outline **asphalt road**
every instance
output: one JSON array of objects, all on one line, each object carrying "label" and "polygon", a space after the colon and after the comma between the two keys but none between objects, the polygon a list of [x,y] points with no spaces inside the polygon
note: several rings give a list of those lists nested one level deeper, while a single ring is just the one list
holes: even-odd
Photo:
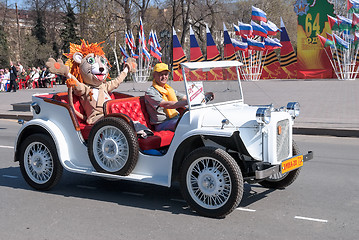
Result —
[{"label": "asphalt road", "polygon": [[41,192],[31,189],[23,180],[17,163],[13,162],[13,146],[16,134],[20,126],[13,120],[0,120],[0,240],[11,239],[154,239],[315,239],[357,239],[359,228],[357,223],[359,212],[358,172],[359,168],[359,138],[344,138],[294,135],[295,139],[302,151],[314,150],[315,158],[305,164],[297,181],[285,190],[274,190],[263,188],[256,184],[245,184],[244,196],[238,208],[223,220],[200,217],[189,209],[179,193],[178,186],[167,188],[122,181],[109,181],[104,179],[65,172],[59,184],[50,192]]}]

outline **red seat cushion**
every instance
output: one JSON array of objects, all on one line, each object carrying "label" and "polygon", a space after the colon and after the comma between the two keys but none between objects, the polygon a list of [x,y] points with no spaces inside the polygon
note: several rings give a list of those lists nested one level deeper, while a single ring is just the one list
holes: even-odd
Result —
[{"label": "red seat cushion", "polygon": [[151,129],[155,135],[144,138],[138,138],[140,150],[144,150],[157,149],[170,145],[175,132],[169,131],[154,131],[154,128],[150,124],[149,117],[147,113],[145,104],[144,97],[131,97],[133,98],[115,99],[117,100],[108,101],[105,106],[106,114],[117,113],[121,113],[126,115],[131,118],[132,121],[137,121]]},{"label": "red seat cushion", "polygon": [[157,149],[170,145],[171,142],[174,135],[174,132],[170,131],[161,131],[157,132],[153,132],[155,136],[151,136],[144,139],[145,138],[138,138],[140,149],[144,150]]}]

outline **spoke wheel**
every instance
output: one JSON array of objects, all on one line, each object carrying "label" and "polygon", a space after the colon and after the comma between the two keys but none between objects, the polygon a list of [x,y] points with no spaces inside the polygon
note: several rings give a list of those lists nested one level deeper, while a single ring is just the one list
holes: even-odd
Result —
[{"label": "spoke wheel", "polygon": [[123,175],[128,175],[134,168],[137,162],[139,149],[136,135],[131,127],[123,119],[110,117],[99,120],[92,129],[89,136],[89,155],[91,162],[96,170],[99,172],[109,173]]},{"label": "spoke wheel", "polygon": [[61,177],[63,170],[58,158],[55,145],[53,141],[49,136],[42,134],[35,134],[30,136],[21,144],[20,151],[20,168],[23,176],[27,183],[34,188],[40,190],[47,190],[51,188],[58,182]]},{"label": "spoke wheel", "polygon": [[[296,179],[299,175],[301,168],[296,169],[290,172],[287,172],[283,174],[280,172],[269,177],[267,179],[260,182],[258,183],[265,187],[270,188],[280,189],[285,188],[292,184]],[[293,140],[293,156],[301,154],[300,153],[300,151],[296,143]]]},{"label": "spoke wheel", "polygon": [[242,197],[243,191],[243,179],[239,167],[233,158],[223,150],[210,147],[202,147],[192,152],[185,160],[181,169],[181,189],[184,197],[192,208],[202,215],[212,217],[223,217],[232,212],[235,207],[237,207]]}]

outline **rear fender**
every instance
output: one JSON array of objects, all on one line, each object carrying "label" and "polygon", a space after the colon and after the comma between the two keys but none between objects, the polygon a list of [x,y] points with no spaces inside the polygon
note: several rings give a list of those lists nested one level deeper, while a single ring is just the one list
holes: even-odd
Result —
[{"label": "rear fender", "polygon": [[92,167],[87,154],[87,149],[79,134],[82,134],[73,128],[62,130],[53,122],[48,120],[47,121],[40,119],[34,119],[24,125],[20,130],[17,136],[15,147],[15,161],[19,161],[19,146],[26,138],[32,134],[37,133],[42,133],[46,134],[52,138],[55,144],[59,159],[64,168],[67,169],[68,162],[71,162],[71,166],[72,165],[83,167]]}]

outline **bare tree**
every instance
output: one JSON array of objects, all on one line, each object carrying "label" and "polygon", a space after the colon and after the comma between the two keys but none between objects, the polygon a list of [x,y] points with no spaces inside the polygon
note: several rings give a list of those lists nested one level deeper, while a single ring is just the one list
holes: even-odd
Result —
[{"label": "bare tree", "polygon": [[117,19],[123,19],[125,22],[126,26],[126,30],[129,31],[132,29],[132,23],[133,1],[131,0],[114,0],[115,4],[116,3],[122,8],[123,14],[116,14],[115,12],[116,18]]}]

